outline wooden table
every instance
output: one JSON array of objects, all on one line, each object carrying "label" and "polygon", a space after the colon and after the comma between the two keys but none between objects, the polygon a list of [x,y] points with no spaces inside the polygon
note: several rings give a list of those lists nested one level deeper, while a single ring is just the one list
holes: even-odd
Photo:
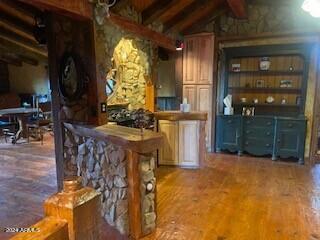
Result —
[{"label": "wooden table", "polygon": [[16,118],[19,125],[19,131],[17,131],[16,136],[16,140],[20,139],[21,137],[21,136],[25,138],[26,137],[26,133],[25,128],[26,130],[27,117],[30,115],[38,112],[38,109],[36,108],[27,108],[21,107],[23,108],[12,108],[4,109],[0,110],[0,116],[7,116]]}]

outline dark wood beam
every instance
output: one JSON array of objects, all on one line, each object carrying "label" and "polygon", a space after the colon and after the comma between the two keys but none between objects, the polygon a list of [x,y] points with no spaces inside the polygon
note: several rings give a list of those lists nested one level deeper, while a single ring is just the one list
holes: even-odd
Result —
[{"label": "dark wood beam", "polygon": [[18,0],[1,0],[2,2],[3,3],[17,10],[25,15],[26,15],[32,18],[37,15],[41,13],[41,10],[29,4],[24,4],[26,3],[21,2]]},{"label": "dark wood beam", "polygon": [[246,0],[227,0],[227,2],[235,17],[241,19],[246,19],[248,17],[247,12],[247,5]]},{"label": "dark wood beam", "polygon": [[11,5],[13,4],[6,4],[6,1],[4,1],[0,0],[0,9],[1,15],[4,13],[13,17],[20,20],[26,24],[31,25],[31,26],[35,25],[35,21],[33,16],[29,15],[24,14],[26,13],[21,12],[13,6]]},{"label": "dark wood beam", "polygon": [[164,30],[165,32],[176,31],[184,30],[191,26],[196,22],[200,20],[206,16],[214,13],[214,11],[224,3],[224,0],[197,0],[197,1],[191,4],[164,25]]},{"label": "dark wood beam", "polygon": [[75,18],[75,19],[82,20],[92,19],[92,14],[93,12],[92,7],[93,5],[87,0],[19,0],[19,1],[41,8],[41,9],[50,11]]},{"label": "dark wood beam", "polygon": [[24,62],[31,65],[37,66],[39,62],[35,59],[24,55],[11,52],[8,51],[2,48],[0,48],[0,55],[9,59],[12,59],[18,61]]},{"label": "dark wood beam", "polygon": [[44,56],[35,52],[29,50],[24,47],[25,46],[17,45],[16,43],[2,39],[0,36],[0,52],[7,53],[12,53],[28,58],[33,59],[36,61],[46,63],[48,62],[48,60],[47,56]]},{"label": "dark wood beam", "polygon": [[148,28],[147,27],[132,21],[124,17],[111,13],[110,16],[109,20],[113,23],[126,30],[141,37],[151,41],[157,45],[167,49],[170,50],[175,50],[175,40],[161,33],[152,30]]},{"label": "dark wood beam", "polygon": [[180,13],[184,9],[191,4],[199,0],[175,0],[175,4],[170,8],[162,14],[159,16],[159,20],[164,23],[168,22],[170,20]]},{"label": "dark wood beam", "polygon": [[37,42],[35,40],[31,40],[13,32],[3,27],[0,27],[0,36],[4,38],[10,39],[14,41],[29,47],[29,48],[33,48],[35,50],[46,54],[46,52],[44,48],[39,46]]},{"label": "dark wood beam", "polygon": [[0,61],[13,65],[22,67],[20,66],[22,66],[22,61],[16,59],[5,57],[7,56],[0,55]]},{"label": "dark wood beam", "polygon": [[0,21],[4,23],[9,26],[19,29],[19,30],[24,32],[28,34],[33,34],[34,25],[31,25],[27,23],[19,18],[15,16],[13,16],[5,12],[1,12],[0,17]]},{"label": "dark wood beam", "polygon": [[201,32],[201,28],[206,27],[204,26],[212,22],[218,17],[222,15],[227,12],[227,8],[225,6],[221,6],[212,14],[210,14],[204,17],[200,20],[194,23],[189,27],[185,29],[182,29],[181,33],[185,35],[195,33],[200,30]]},{"label": "dark wood beam", "polygon": [[39,47],[39,45],[29,39],[23,37],[15,33],[11,32],[6,29],[0,27],[0,37],[3,41],[10,42],[15,45],[22,47],[27,50],[35,53],[40,55],[44,57],[47,57],[47,51],[43,48]]},{"label": "dark wood beam", "polygon": [[168,11],[172,6],[176,4],[176,1],[172,0],[163,0],[159,1],[156,1],[152,4],[146,9],[142,12],[142,21],[144,25],[147,25],[151,23],[157,19],[166,11]]}]

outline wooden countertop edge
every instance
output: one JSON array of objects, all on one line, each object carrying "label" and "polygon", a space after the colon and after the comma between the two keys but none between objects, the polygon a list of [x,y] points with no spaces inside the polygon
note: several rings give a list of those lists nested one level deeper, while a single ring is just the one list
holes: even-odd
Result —
[{"label": "wooden countertop edge", "polygon": [[154,112],[154,117],[158,120],[180,121],[187,120],[193,120],[206,121],[208,116],[208,113],[206,112],[188,112],[188,113],[177,111],[165,111],[161,112]]},{"label": "wooden countertop edge", "polygon": [[123,147],[128,150],[131,150],[140,153],[147,153],[152,152],[160,148],[163,144],[163,135],[149,130],[144,130],[144,134],[142,137],[140,134],[139,129],[135,129],[121,126],[113,125],[91,126],[79,125],[65,122],[64,125],[68,130],[78,135],[82,136],[91,137],[100,140],[112,143]]}]

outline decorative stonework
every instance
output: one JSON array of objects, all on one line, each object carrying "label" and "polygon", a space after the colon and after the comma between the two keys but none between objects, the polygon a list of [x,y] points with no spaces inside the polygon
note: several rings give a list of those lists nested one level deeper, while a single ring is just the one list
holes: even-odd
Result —
[{"label": "decorative stonework", "polygon": [[[115,104],[128,102],[129,104],[128,109],[137,109],[145,106],[146,84],[145,76],[150,76],[151,50],[151,45],[149,41],[140,38],[128,32],[127,32],[110,22],[107,23],[101,26],[95,23],[96,43],[96,60],[98,67],[98,79],[100,88],[105,88],[105,80],[107,72],[113,67],[111,59],[114,59],[117,71],[116,79],[120,82],[120,85],[110,99],[109,98],[107,104]],[[138,22],[140,21],[140,15],[131,7],[127,7],[120,11],[121,15]]]},{"label": "decorative stonework", "polygon": [[134,109],[143,108],[145,105],[146,88],[146,84],[145,75],[147,75],[149,68],[148,58],[146,54],[137,47],[134,40],[130,39],[121,39],[115,48],[114,51],[113,57],[117,71],[118,85],[114,96],[109,100],[108,104],[115,104],[125,102],[129,102],[128,109]]},{"label": "decorative stonework", "polygon": [[155,171],[155,159],[152,153],[147,155],[140,155],[139,163],[140,177],[140,183],[141,205],[141,216],[142,230],[143,234],[148,234],[152,232],[156,227],[156,219],[155,200],[156,202],[155,195],[155,188],[156,184]]},{"label": "decorative stonework", "polygon": [[125,150],[118,146],[102,141],[98,141],[92,138],[75,135],[66,129],[64,148],[64,168],[65,175],[77,175],[82,177],[83,185],[92,187],[101,193],[101,201],[102,205],[101,214],[108,223],[109,225],[113,226],[123,235],[128,235],[129,233],[128,198],[127,197],[128,187],[126,165],[126,155]]},{"label": "decorative stonework", "polygon": [[[231,14],[226,14],[220,17],[220,27],[221,35],[227,36],[234,35],[251,35],[259,33],[280,33],[284,31],[288,32],[289,31],[311,31],[315,30],[319,28],[320,23],[316,21],[308,14],[303,11],[300,7],[295,4],[289,5],[281,5],[275,4],[271,5],[255,4],[248,4],[248,19],[240,20],[242,19],[236,19],[231,16]],[[210,23],[207,27],[209,27]]]}]

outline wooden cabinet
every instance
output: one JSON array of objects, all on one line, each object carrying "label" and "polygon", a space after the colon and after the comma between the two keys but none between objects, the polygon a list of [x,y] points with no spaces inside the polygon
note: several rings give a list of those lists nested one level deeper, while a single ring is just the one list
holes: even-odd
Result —
[{"label": "wooden cabinet", "polygon": [[159,132],[163,133],[164,139],[164,143],[163,147],[159,150],[159,157],[160,161],[159,164],[170,165],[178,165],[178,159],[179,159],[178,155],[179,141],[178,143],[179,135],[179,127],[178,122],[172,121],[163,120],[159,120],[159,122],[158,129],[159,127]]},{"label": "wooden cabinet", "polygon": [[217,125],[216,150],[217,152],[221,152],[223,150],[227,150],[233,152],[237,152],[241,155],[242,149],[242,130],[241,126],[242,126],[241,122],[242,120],[240,116],[218,116],[217,119]]},{"label": "wooden cabinet", "polygon": [[206,125],[206,145],[207,149],[210,149],[211,137],[211,132],[212,112],[211,108],[212,104],[212,85],[184,85],[183,88],[183,97],[187,99],[191,106],[191,111],[196,111],[207,112],[208,114],[208,119]]},{"label": "wooden cabinet", "polygon": [[197,86],[195,85],[183,85],[183,98],[187,98],[187,100],[191,107],[191,111],[193,111],[197,110]]},{"label": "wooden cabinet", "polygon": [[200,151],[199,143],[200,131],[200,121],[194,120],[178,121],[158,120],[158,131],[162,133],[164,137],[164,143],[163,148],[159,150],[159,165],[174,165],[188,167],[199,167]]},{"label": "wooden cabinet", "polygon": [[183,98],[187,98],[191,106],[191,111],[203,111],[208,113],[208,120],[206,124],[206,145],[208,150],[211,151],[211,143],[212,107],[213,109],[212,100],[212,93],[213,85],[212,87],[213,71],[213,56],[214,38],[212,34],[200,34],[198,35],[186,36],[185,41],[185,46],[183,56]]},{"label": "wooden cabinet", "polygon": [[211,138],[212,118],[212,85],[197,85],[197,98],[196,96],[197,101],[196,103],[197,105],[196,110],[206,112],[208,113],[208,119],[206,125],[206,147],[210,152],[211,146],[210,147],[211,142]]},{"label": "wooden cabinet", "polygon": [[283,119],[278,119],[276,125],[276,147],[274,157],[286,157],[284,158],[292,157],[296,157],[299,159],[299,163],[302,164],[304,163],[304,149],[305,141],[306,125],[306,121],[299,121]]},{"label": "wooden cabinet", "polygon": [[304,164],[304,154],[306,127],[306,119],[302,118],[267,116],[253,116],[247,117],[239,115],[226,116],[220,114],[217,118],[217,136],[216,149],[218,153],[222,150],[227,150],[231,152],[238,152],[240,155],[243,151],[256,156],[271,155],[274,161],[278,157],[286,158],[293,157],[298,159],[300,164]]},{"label": "wooden cabinet", "polygon": [[201,34],[199,35],[187,36],[185,39],[185,46],[183,56],[183,84],[211,84],[213,76],[213,50],[214,39],[212,34]]},{"label": "wooden cabinet", "polygon": [[199,164],[199,121],[180,121],[179,124],[179,165],[184,166],[198,166]]}]

